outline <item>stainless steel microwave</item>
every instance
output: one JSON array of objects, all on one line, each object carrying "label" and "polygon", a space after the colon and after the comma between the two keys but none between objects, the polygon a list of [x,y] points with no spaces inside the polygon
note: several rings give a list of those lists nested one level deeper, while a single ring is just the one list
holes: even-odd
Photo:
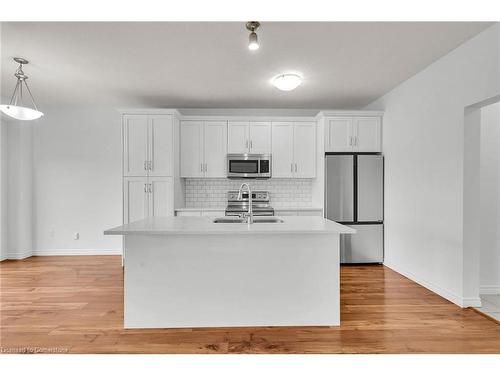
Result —
[{"label": "stainless steel microwave", "polygon": [[271,177],[271,154],[227,154],[227,178],[254,178],[265,179]]}]

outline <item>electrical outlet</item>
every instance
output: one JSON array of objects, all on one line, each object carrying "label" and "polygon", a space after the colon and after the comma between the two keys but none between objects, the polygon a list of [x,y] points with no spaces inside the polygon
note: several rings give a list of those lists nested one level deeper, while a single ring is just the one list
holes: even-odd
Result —
[{"label": "electrical outlet", "polygon": [[74,235],[74,240],[79,240],[80,236],[79,232],[75,232]]}]

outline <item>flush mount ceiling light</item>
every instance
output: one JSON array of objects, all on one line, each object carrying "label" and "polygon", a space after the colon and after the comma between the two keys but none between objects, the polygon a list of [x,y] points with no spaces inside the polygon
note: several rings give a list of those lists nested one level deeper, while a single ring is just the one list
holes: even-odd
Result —
[{"label": "flush mount ceiling light", "polygon": [[289,91],[293,90],[299,86],[302,82],[302,78],[300,75],[293,73],[288,73],[284,74],[281,74],[273,78],[271,82],[274,86],[280,90],[285,91]]},{"label": "flush mount ceiling light", "polygon": [[[24,58],[15,57],[14,61],[20,64],[14,75],[17,79],[17,83],[15,87],[14,92],[8,105],[0,105],[0,110],[7,115],[18,120],[34,120],[43,116],[43,113],[39,111],[27,83],[28,76],[22,70],[23,65],[30,63]],[[28,107],[24,105],[23,98],[23,84],[30,98],[32,106]]]},{"label": "flush mount ceiling light", "polygon": [[248,48],[251,50],[255,50],[259,49],[258,37],[255,31],[260,27],[260,23],[256,21],[250,21],[246,23],[246,28],[251,32],[249,36],[249,41]]}]

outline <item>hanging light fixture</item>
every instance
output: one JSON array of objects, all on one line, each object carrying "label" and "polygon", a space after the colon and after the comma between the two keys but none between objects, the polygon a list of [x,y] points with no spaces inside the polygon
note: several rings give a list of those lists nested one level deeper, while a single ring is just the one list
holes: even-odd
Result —
[{"label": "hanging light fixture", "polygon": [[256,21],[250,21],[246,23],[246,28],[251,32],[249,36],[249,41],[248,48],[251,50],[255,50],[259,49],[258,37],[255,31],[260,27],[260,23]]},{"label": "hanging light fixture", "polygon": [[[5,105],[0,105],[0,110],[7,115],[18,120],[34,120],[43,116],[43,113],[39,111],[27,83],[28,76],[23,71],[22,67],[30,62],[24,58],[14,57],[14,61],[20,64],[14,75],[18,80],[9,104]],[[31,107],[27,107],[23,101],[23,84],[31,100]]]}]

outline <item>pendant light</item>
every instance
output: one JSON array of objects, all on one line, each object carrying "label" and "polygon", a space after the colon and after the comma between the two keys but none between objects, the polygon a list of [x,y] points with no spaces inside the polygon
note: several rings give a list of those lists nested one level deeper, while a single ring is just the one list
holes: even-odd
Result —
[{"label": "pendant light", "polygon": [[[27,83],[28,76],[23,71],[22,67],[30,62],[24,58],[14,57],[14,61],[20,64],[14,75],[17,79],[17,82],[9,104],[4,105],[0,105],[0,110],[7,115],[18,120],[34,120],[43,116],[43,113],[39,111]],[[23,84],[29,96],[31,103],[28,108],[23,101]]]},{"label": "pendant light", "polygon": [[246,23],[246,28],[251,32],[249,36],[249,41],[248,48],[253,51],[259,49],[258,37],[255,31],[260,27],[260,23],[256,21],[250,21]]}]

